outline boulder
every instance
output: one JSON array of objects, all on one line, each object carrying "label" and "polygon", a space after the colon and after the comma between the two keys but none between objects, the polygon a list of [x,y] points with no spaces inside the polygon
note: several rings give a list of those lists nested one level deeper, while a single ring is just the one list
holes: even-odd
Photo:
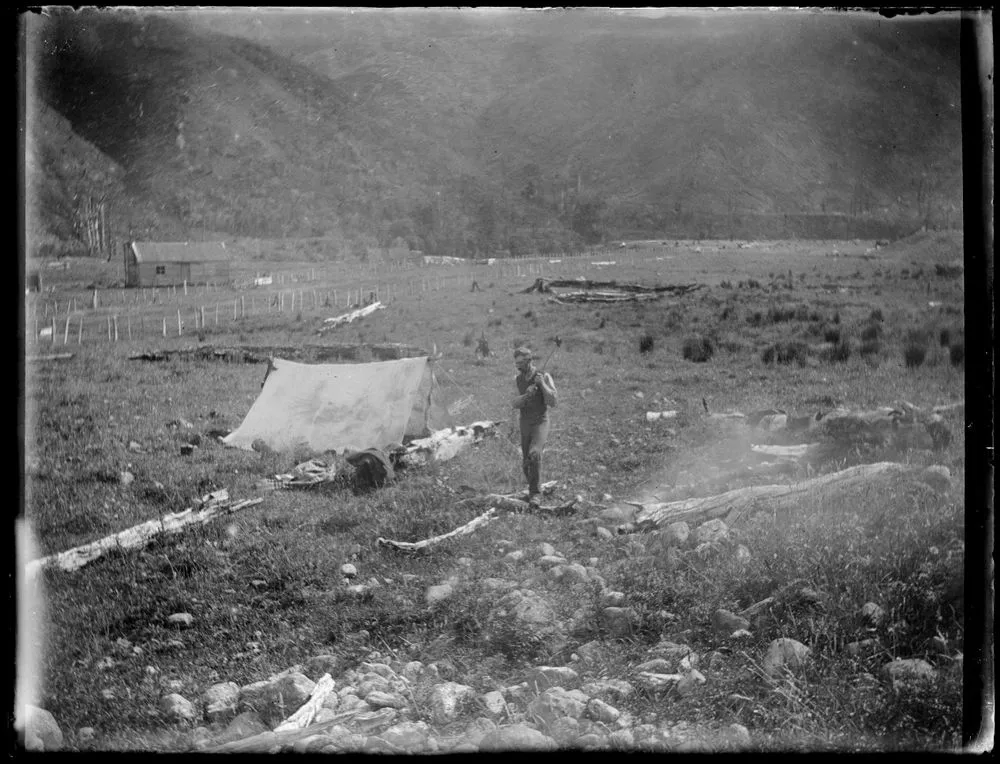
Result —
[{"label": "boulder", "polygon": [[303,667],[303,672],[310,678],[316,681],[325,674],[329,673],[332,677],[336,677],[341,673],[343,666],[343,661],[337,656],[330,654],[321,654],[312,657],[307,660]]},{"label": "boulder", "polygon": [[198,716],[195,706],[184,697],[176,693],[172,693],[161,698],[159,705],[160,710],[166,719],[173,722],[192,722],[196,720]]},{"label": "boulder", "polygon": [[530,716],[538,719],[545,723],[550,724],[557,719],[563,717],[569,717],[577,719],[583,714],[586,708],[585,702],[568,694],[563,688],[555,687],[546,690],[528,704],[527,711]]},{"label": "boulder", "polygon": [[624,593],[619,591],[603,591],[600,596],[600,603],[602,607],[623,607],[626,598]]},{"label": "boulder", "polygon": [[726,539],[729,534],[729,529],[725,522],[720,519],[716,518],[707,521],[699,525],[694,532],[694,542],[696,545],[720,542]]},{"label": "boulder", "polygon": [[661,543],[664,548],[675,547],[679,548],[684,547],[688,540],[690,535],[690,529],[687,523],[683,521],[677,521],[666,526],[660,534],[661,539]]},{"label": "boulder", "polygon": [[611,724],[617,721],[621,715],[621,712],[613,706],[597,698],[592,698],[588,703],[586,708],[588,716],[595,721],[601,722],[607,724]]},{"label": "boulder", "polygon": [[860,611],[860,618],[866,623],[876,626],[882,622],[885,614],[883,608],[876,603],[872,602],[867,602],[862,607]]},{"label": "boulder", "polygon": [[379,737],[391,745],[410,753],[416,752],[426,749],[431,731],[428,725],[422,721],[408,721],[395,724],[382,732]]},{"label": "boulder", "polygon": [[577,719],[570,717],[561,717],[546,726],[546,734],[556,742],[560,749],[572,747],[582,732],[581,725]]},{"label": "boulder", "polygon": [[575,651],[581,661],[589,663],[600,661],[604,652],[602,643],[597,640],[592,640],[577,647]]},{"label": "boulder", "polygon": [[750,624],[748,620],[725,609],[719,609],[714,612],[712,618],[712,626],[714,631],[721,636],[727,636],[737,631],[748,629]]},{"label": "boulder", "polygon": [[393,692],[385,692],[377,690],[373,690],[365,696],[365,701],[371,708],[376,709],[385,707],[399,709],[407,708],[408,702],[401,694]]},{"label": "boulder", "polygon": [[205,707],[205,716],[208,721],[214,723],[227,722],[235,717],[240,694],[240,687],[235,682],[225,682],[212,685],[202,695],[201,699]]},{"label": "boulder", "polygon": [[550,544],[546,542],[542,542],[539,546],[539,551],[542,556],[556,556],[557,553],[554,547]]},{"label": "boulder", "polygon": [[353,720],[353,725],[360,732],[367,734],[373,734],[377,731],[385,728],[393,723],[398,716],[398,712],[394,709],[385,707],[380,709],[359,713]]},{"label": "boulder", "polygon": [[454,593],[454,585],[450,582],[446,582],[441,584],[431,586],[427,588],[425,595],[425,600],[428,605],[432,605],[436,603],[444,601],[452,597]]},{"label": "boulder", "polygon": [[777,677],[786,671],[792,671],[802,668],[806,663],[810,654],[810,648],[798,641],[790,638],[778,638],[771,642],[762,664],[765,675],[771,678]]},{"label": "boulder", "polygon": [[467,704],[475,698],[475,692],[472,687],[454,682],[444,682],[433,687],[428,700],[429,707],[434,723],[438,725],[444,725],[456,720],[463,712]]},{"label": "boulder", "polygon": [[635,687],[627,681],[618,679],[597,679],[583,685],[580,689],[590,697],[618,702],[626,700],[635,694]]},{"label": "boulder", "polygon": [[183,612],[179,613],[175,613],[168,616],[167,621],[170,625],[180,628],[187,628],[193,625],[194,618],[190,613]]},{"label": "boulder", "polygon": [[639,623],[639,615],[633,608],[621,607],[605,607],[601,612],[601,625],[611,638],[621,638],[630,636]]},{"label": "boulder", "polygon": [[488,717],[495,720],[501,718],[507,711],[507,704],[501,692],[497,691],[490,691],[482,695],[480,699]]},{"label": "boulder", "polygon": [[[292,672],[266,684],[260,691],[256,699],[256,709],[267,723],[276,723],[282,721],[293,714],[297,710],[308,700],[314,688],[316,683],[300,672]],[[246,687],[241,692],[241,703],[244,701]]]},{"label": "boulder", "polygon": [[510,726],[502,727],[485,735],[479,743],[478,750],[484,752],[539,751],[549,751],[557,749],[557,745],[554,740],[535,729],[524,724],[516,724]]},{"label": "boulder", "polygon": [[24,744],[27,751],[37,752],[58,751],[63,747],[63,734],[51,713],[44,709],[29,704],[25,706],[23,723],[24,739]]},{"label": "boulder", "polygon": [[897,659],[883,665],[882,672],[889,680],[893,689],[897,691],[906,687],[933,682],[936,678],[937,674],[934,668],[928,662],[921,659]]},{"label": "boulder", "polygon": [[497,725],[493,720],[483,717],[479,717],[469,722],[465,728],[463,736],[465,741],[477,745],[479,744],[483,737],[497,729]]},{"label": "boulder", "polygon": [[540,693],[552,687],[573,688],[579,684],[579,677],[576,671],[568,667],[561,667],[539,666],[529,671],[526,680],[529,689],[536,693]]},{"label": "boulder", "polygon": [[683,678],[677,683],[676,687],[679,694],[683,696],[689,695],[697,691],[700,687],[706,683],[706,678],[700,672],[695,669],[691,669],[683,674]]},{"label": "boulder", "polygon": [[341,575],[346,578],[353,578],[358,575],[358,571],[355,565],[350,563],[346,563],[340,566],[340,571]]}]

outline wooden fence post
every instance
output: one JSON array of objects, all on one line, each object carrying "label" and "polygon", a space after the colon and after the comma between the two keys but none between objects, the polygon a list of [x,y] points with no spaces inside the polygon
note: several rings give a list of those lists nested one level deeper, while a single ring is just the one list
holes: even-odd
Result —
[{"label": "wooden fence post", "polygon": [[239,302],[238,299],[234,298],[234,310],[233,321],[236,321],[238,318],[238,306]]},{"label": "wooden fence post", "polygon": [[162,320],[162,335],[165,339],[167,336],[166,318],[164,317]]},{"label": "wooden fence post", "polygon": [[215,326],[218,326],[219,314],[219,306],[217,302],[215,305]]},{"label": "wooden fence post", "polygon": [[70,314],[67,314],[64,330],[64,345],[68,343],[68,336],[70,321]]},{"label": "wooden fence post", "polygon": [[200,309],[201,313],[201,327],[204,331],[205,327],[205,308],[203,304]]},{"label": "wooden fence post", "polygon": [[112,340],[112,336],[111,319],[110,315],[106,317],[107,319],[107,327],[108,341],[111,342]]},{"label": "wooden fence post", "polygon": [[118,316],[116,313],[113,317],[114,335],[114,341],[118,343],[119,337],[118,320]]},{"label": "wooden fence post", "polygon": [[241,295],[240,299],[241,311],[241,315],[244,319],[246,315],[245,308],[245,297]]},{"label": "wooden fence post", "polygon": [[78,345],[82,344],[83,323],[84,321],[82,314],[80,317],[80,321],[78,329]]},{"label": "wooden fence post", "polygon": [[178,336],[182,336],[182,325],[181,312],[179,308],[177,311],[177,324]]},{"label": "wooden fence post", "polygon": [[184,295],[187,296],[188,294],[188,285],[186,279],[183,281],[183,285]]}]

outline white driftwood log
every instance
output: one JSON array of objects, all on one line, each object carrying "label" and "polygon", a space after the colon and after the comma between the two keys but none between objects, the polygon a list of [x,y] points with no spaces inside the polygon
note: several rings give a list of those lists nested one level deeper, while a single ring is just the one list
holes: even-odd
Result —
[{"label": "white driftwood log", "polygon": [[401,461],[408,464],[421,464],[431,460],[446,461],[452,458],[469,445],[480,440],[487,434],[493,433],[499,422],[488,420],[475,422],[466,426],[457,426],[436,431],[428,437],[414,440],[406,447],[406,453],[402,455]]},{"label": "white driftwood log", "polygon": [[274,729],[275,733],[306,728],[313,722],[318,711],[335,686],[335,682],[329,673],[322,676],[316,684],[308,701],[300,708]]},{"label": "white driftwood log", "polygon": [[759,509],[771,509],[780,510],[797,506],[805,496],[821,493],[831,493],[849,488],[874,479],[882,479],[899,474],[909,469],[904,465],[891,462],[857,465],[844,470],[788,485],[773,485],[745,487],[712,496],[668,502],[646,503],[627,502],[641,508],[636,516],[634,526],[638,529],[651,528],[682,520],[691,523],[699,523],[709,519],[727,515],[733,517]]},{"label": "white driftwood log", "polygon": [[345,723],[362,713],[364,706],[344,712],[322,722],[312,724],[304,728],[281,731],[268,731],[243,739],[204,749],[204,753],[265,753],[279,750],[290,746],[313,735],[320,734],[337,725]]},{"label": "white driftwood log", "polygon": [[362,318],[386,307],[379,300],[371,304],[342,315],[325,319],[323,329],[330,329],[343,324],[351,323],[357,319]]},{"label": "white driftwood log", "polygon": [[819,444],[802,444],[800,445],[787,446],[775,445],[751,445],[751,452],[758,455],[774,457],[781,459],[798,460],[806,456],[809,451],[814,448]]},{"label": "white driftwood log", "polygon": [[479,528],[484,526],[497,518],[497,509],[492,507],[488,511],[478,516],[469,522],[447,533],[416,542],[405,542],[392,540],[379,537],[376,542],[382,546],[388,546],[401,551],[412,552],[421,551],[450,539],[470,534]]},{"label": "white driftwood log", "polygon": [[32,576],[43,568],[53,565],[65,571],[74,571],[97,559],[110,550],[140,548],[147,546],[154,538],[162,533],[176,533],[193,524],[204,524],[217,517],[261,503],[263,499],[250,499],[230,505],[228,491],[223,489],[204,496],[198,508],[191,508],[134,526],[128,529],[93,542],[59,553],[30,561],[25,568],[26,575]]}]

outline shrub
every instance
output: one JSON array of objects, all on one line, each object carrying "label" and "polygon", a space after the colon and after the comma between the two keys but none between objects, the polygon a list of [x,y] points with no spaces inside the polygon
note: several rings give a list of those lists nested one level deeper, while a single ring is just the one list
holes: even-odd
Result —
[{"label": "shrub", "polygon": [[654,337],[647,332],[640,337],[639,344],[639,351],[644,354],[652,351],[654,346]]},{"label": "shrub", "polygon": [[881,342],[876,338],[863,341],[859,349],[859,352],[863,358],[868,358],[880,354],[882,349]]},{"label": "shrub", "polygon": [[720,287],[724,289],[732,289],[733,287],[733,283],[727,280],[725,280],[720,283]]},{"label": "shrub", "polygon": [[748,315],[747,320],[748,325],[753,327],[757,327],[761,325],[763,321],[763,315],[758,311],[756,311],[752,314]]},{"label": "shrub", "polygon": [[839,311],[836,311],[833,318],[833,323],[836,324],[840,324],[841,320],[841,319]]},{"label": "shrub", "polygon": [[840,328],[829,328],[824,331],[824,340],[827,342],[838,343],[841,338]]},{"label": "shrub", "polygon": [[883,322],[884,318],[881,309],[877,308],[870,313],[869,318],[870,321],[874,321]]},{"label": "shrub", "polygon": [[733,315],[735,311],[731,305],[727,305],[722,312],[720,316],[720,321],[725,321],[729,319]]},{"label": "shrub", "polygon": [[685,360],[696,362],[707,362],[714,354],[714,346],[710,338],[703,337],[695,337],[686,339],[683,344],[682,353]]},{"label": "shrub", "polygon": [[871,341],[878,340],[882,335],[882,328],[877,324],[871,324],[862,329],[861,336],[862,341]]},{"label": "shrub", "polygon": [[470,347],[474,343],[475,339],[474,335],[474,331],[470,329],[470,330],[466,332],[462,339],[462,343],[464,347]]},{"label": "shrub", "polygon": [[960,366],[964,366],[964,342],[959,341],[953,344],[949,347],[949,358],[951,365],[956,367]]},{"label": "shrub", "polygon": [[915,341],[912,338],[904,347],[904,357],[905,365],[909,368],[913,368],[918,367],[923,364],[927,354],[927,348],[926,344]]},{"label": "shrub", "polygon": [[779,364],[785,365],[793,363],[797,363],[800,367],[805,365],[808,352],[806,345],[800,342],[779,343],[772,344],[762,352],[762,361],[767,365],[777,362]]},{"label": "shrub", "polygon": [[849,341],[845,339],[837,341],[833,347],[825,353],[825,359],[831,363],[840,362],[846,362],[849,358],[851,354],[851,349]]},{"label": "shrub", "polygon": [[950,346],[951,342],[951,330],[946,327],[940,330],[939,337],[939,342],[942,347],[946,347]]}]

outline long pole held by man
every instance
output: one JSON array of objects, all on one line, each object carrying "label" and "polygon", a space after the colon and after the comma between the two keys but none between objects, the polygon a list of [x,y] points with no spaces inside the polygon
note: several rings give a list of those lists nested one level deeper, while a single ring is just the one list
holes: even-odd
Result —
[{"label": "long pole held by man", "polygon": [[512,399],[512,407],[519,410],[522,459],[522,468],[528,483],[528,502],[537,505],[540,501],[540,487],[542,456],[549,432],[549,409],[557,406],[557,392],[551,375],[534,367],[532,351],[526,347],[519,347],[514,352],[514,362],[518,372],[515,379],[518,395]]}]

